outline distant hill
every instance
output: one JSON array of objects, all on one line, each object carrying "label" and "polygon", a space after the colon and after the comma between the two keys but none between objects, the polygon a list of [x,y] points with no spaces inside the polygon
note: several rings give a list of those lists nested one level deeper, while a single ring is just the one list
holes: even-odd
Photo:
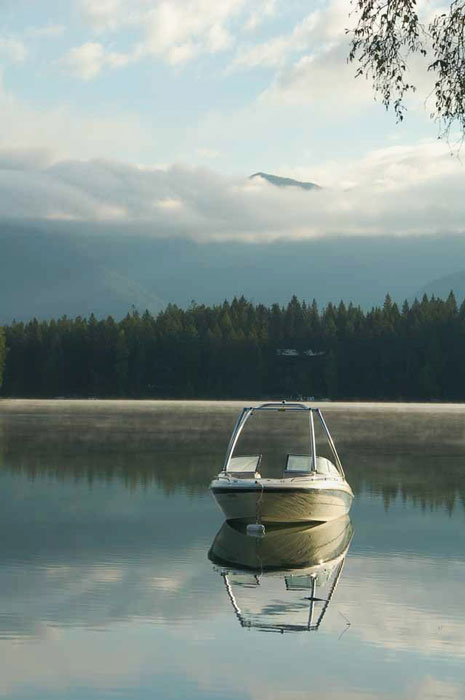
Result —
[{"label": "distant hill", "polygon": [[422,288],[418,292],[416,296],[420,299],[425,293],[429,296],[433,295],[442,299],[446,299],[450,292],[453,291],[458,303],[461,303],[465,297],[465,269],[451,274],[438,278],[428,283]]},{"label": "distant hill", "polygon": [[[2,225],[0,229],[0,276],[2,291],[0,298],[0,323],[9,322],[13,319],[26,320],[33,317],[44,318],[81,315],[86,316],[93,312],[98,316],[112,315],[121,319],[133,306],[141,310],[148,309],[156,314],[167,302],[142,284],[131,268],[130,258],[131,246],[128,239],[116,262],[112,257],[111,245],[102,240],[99,247],[89,236],[44,231],[36,227]],[[121,263],[125,257],[126,264]]]},{"label": "distant hill", "polygon": [[251,179],[259,177],[278,187],[290,187],[288,186],[298,187],[305,190],[316,190],[323,189],[315,183],[299,181],[291,178],[286,178],[273,175],[261,172],[257,172],[250,176],[250,180]]},{"label": "distant hill", "polygon": [[[292,295],[310,301],[315,297],[319,304],[338,303],[342,299],[370,308],[373,304],[382,304],[387,291],[395,301],[412,300],[419,289],[428,293],[446,297],[452,287],[461,301],[465,286],[465,273],[457,273],[457,260],[465,260],[465,236],[448,236],[445,246],[444,236],[430,237],[333,237],[305,240],[282,239],[253,245],[240,241],[195,242],[191,240],[166,236],[153,236],[149,230],[129,224],[122,226],[77,222],[30,222],[22,224],[0,221],[0,324],[16,319],[42,318],[95,314],[100,317],[109,314],[121,319],[133,305],[142,312],[147,308],[155,314],[169,302],[186,307],[194,300],[199,303],[215,304],[242,294],[255,302],[286,304]],[[424,287],[425,279],[437,281]]]}]

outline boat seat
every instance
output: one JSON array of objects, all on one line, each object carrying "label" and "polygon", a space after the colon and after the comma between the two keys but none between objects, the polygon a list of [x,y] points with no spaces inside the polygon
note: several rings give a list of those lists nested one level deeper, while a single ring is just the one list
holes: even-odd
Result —
[{"label": "boat seat", "polygon": [[258,471],[258,468],[261,461],[262,455],[248,456],[242,456],[232,457],[228,466],[227,473],[232,475],[237,478],[262,478]]},{"label": "boat seat", "polygon": [[334,478],[342,478],[336,466],[328,459],[324,457],[317,456],[316,461],[316,470],[318,474],[329,477]]},{"label": "boat seat", "polygon": [[304,473],[309,473],[311,470],[311,459],[310,455],[300,454],[288,454],[286,458],[286,463],[284,471],[284,476],[288,476],[289,474]]}]

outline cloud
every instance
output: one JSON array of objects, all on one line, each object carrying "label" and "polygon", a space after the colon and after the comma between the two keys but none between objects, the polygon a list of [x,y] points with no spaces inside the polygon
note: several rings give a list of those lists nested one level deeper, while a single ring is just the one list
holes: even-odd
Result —
[{"label": "cloud", "polygon": [[65,26],[60,24],[50,24],[42,26],[31,27],[25,31],[25,36],[32,38],[52,38],[61,36],[65,31]]},{"label": "cloud", "polygon": [[50,153],[45,149],[0,149],[0,170],[25,170],[32,171],[46,167],[51,163]]},{"label": "cloud", "polygon": [[[354,554],[348,557],[343,580],[357,582],[357,603],[349,586],[341,586],[338,590],[338,607],[348,617],[352,624],[351,634],[355,634],[360,642],[401,653],[414,652],[427,656],[465,659],[465,631],[462,620],[457,614],[458,609],[457,597],[464,566],[463,561],[450,559],[447,563],[447,584],[451,593],[447,602],[441,602],[441,591],[445,583],[432,576],[430,569],[431,560],[417,555],[407,556],[382,555],[375,558]],[[336,610],[331,608],[332,617],[325,620],[326,629],[333,625],[335,632],[339,622],[334,614]],[[379,582],[390,580],[390,589],[380,586]],[[411,697],[425,697],[421,693],[412,691]],[[426,682],[422,690],[434,683]],[[360,606],[359,601],[364,600],[364,606]]]},{"label": "cloud", "polygon": [[220,152],[218,150],[205,147],[200,147],[196,148],[196,155],[200,156],[201,158],[208,159],[215,159],[219,157],[220,156]]},{"label": "cloud", "polygon": [[166,0],[156,3],[145,0],[81,0],[81,14],[92,30],[100,34],[117,32],[124,28],[130,27],[140,34],[129,50],[115,53],[107,49],[103,43],[91,41],[70,50],[63,60],[73,75],[87,81],[97,76],[105,66],[115,68],[152,57],[174,66],[186,63],[202,54],[212,54],[228,50],[235,41],[227,25],[241,13],[246,0],[184,0],[180,2]]},{"label": "cloud", "polygon": [[274,67],[281,65],[286,58],[292,44],[290,37],[285,36],[283,37],[276,37],[266,42],[239,49],[230,67],[230,71],[239,67],[243,68]]},{"label": "cloud", "polygon": [[60,25],[48,25],[41,27],[31,27],[27,29],[19,36],[6,36],[0,37],[0,58],[13,63],[22,63],[29,57],[29,52],[26,43],[39,38],[52,38],[61,35],[64,31],[64,26]]},{"label": "cloud", "polygon": [[131,153],[137,158],[137,153],[142,159],[153,136],[151,130],[143,127],[139,118],[132,113],[98,113],[94,106],[91,115],[78,108],[60,104],[48,107],[36,107],[16,97],[3,86],[0,74],[0,149],[7,149],[14,161],[19,155],[25,158],[32,153],[48,153],[48,160],[75,157],[83,158],[102,157],[112,153],[120,157],[131,149]]},{"label": "cloud", "polygon": [[85,80],[89,80],[95,78],[101,71],[106,60],[104,47],[100,43],[94,42],[88,42],[72,49],[66,55],[63,60],[63,65],[67,66],[72,74]]},{"label": "cloud", "polygon": [[313,105],[325,112],[333,114],[340,111],[340,106],[344,104],[344,111],[363,109],[369,103],[373,101],[373,92],[369,81],[355,78],[355,67],[347,62],[350,48],[350,40],[345,31],[351,23],[349,3],[345,0],[334,0],[325,6],[306,15],[291,31],[245,49],[239,48],[231,65],[231,70],[273,67],[277,69],[270,83],[259,97],[259,101],[270,107],[296,105]]},{"label": "cloud", "polygon": [[260,2],[255,2],[254,7],[243,26],[243,31],[250,32],[254,31],[268,19],[272,17],[276,14],[276,0],[263,0]]},{"label": "cloud", "polygon": [[301,55],[311,52],[311,54],[326,53],[333,45],[346,37],[345,30],[347,26],[350,7],[345,0],[333,0],[323,7],[312,11],[295,24],[292,30],[275,36],[263,42],[254,44],[248,47],[240,46],[232,63],[233,68],[251,69],[260,66],[276,67],[298,60]]},{"label": "cloud", "polygon": [[20,218],[123,222],[141,226],[150,235],[191,237],[200,240],[236,239],[258,241],[280,238],[298,239],[346,235],[384,235],[465,233],[465,204],[463,198],[463,167],[458,160],[451,157],[446,146],[437,141],[408,147],[395,146],[370,152],[357,162],[334,161],[316,166],[313,171],[288,171],[279,173],[317,182],[325,187],[320,192],[309,192],[294,188],[277,188],[261,180],[225,176],[211,170],[175,165],[162,169],[140,168],[120,162],[105,160],[82,161],[66,160],[46,162],[36,154],[2,152],[0,160],[0,208],[5,216]]},{"label": "cloud", "polygon": [[[127,59],[117,64],[106,58],[108,50],[103,43],[90,41],[71,50],[66,57],[74,75],[87,80],[98,75],[105,65],[114,67],[152,57],[172,65],[186,63],[201,55],[226,51],[233,48],[241,34],[253,35],[263,22],[277,14],[278,0],[262,0],[251,7],[245,0],[165,0],[155,3],[151,0],[81,0],[81,14],[92,31],[101,35],[116,34],[129,27],[137,34],[131,47],[123,52]],[[333,0],[326,5],[309,13],[297,21],[291,30],[258,43],[254,41],[238,46],[229,70],[263,67],[279,67],[306,54],[325,53],[331,45],[343,39],[347,42],[345,34],[350,8],[348,0]]]},{"label": "cloud", "polygon": [[368,103],[373,101],[373,92],[369,81],[354,78],[354,67],[347,63],[348,47],[347,41],[333,42],[315,53],[303,55],[290,66],[284,67],[275,77],[272,83],[261,95],[259,99],[270,105],[298,105],[309,104],[317,105],[325,111],[334,113],[335,108],[340,108],[343,104],[345,113],[354,109],[360,110]]},{"label": "cloud", "polygon": [[105,67],[116,68],[120,68],[137,59],[137,57],[128,53],[109,51],[107,52],[102,44],[97,42],[88,42],[79,46],[69,50],[67,54],[62,58],[61,63],[71,74],[86,81],[91,80],[98,76]]},{"label": "cloud", "polygon": [[[313,175],[317,177],[322,184],[335,188],[339,186],[344,191],[348,192],[364,190],[383,195],[406,192],[413,193],[414,189],[444,187],[446,182],[455,181],[458,187],[462,186],[465,175],[464,166],[457,157],[452,156],[447,145],[438,141],[429,141],[413,145],[393,145],[371,151],[357,161],[349,161],[345,163],[333,161],[322,164],[313,170]],[[297,170],[295,174],[302,178],[305,174],[306,170]]]},{"label": "cloud", "polygon": [[81,14],[86,24],[95,32],[115,31],[125,26],[142,22],[145,10],[149,9],[150,3],[146,0],[81,0],[80,5]]},{"label": "cloud", "polygon": [[[354,27],[357,19],[349,0],[330,0],[297,21],[291,30],[272,36],[264,41],[239,45],[227,72],[263,68],[274,69],[273,77],[258,99],[271,107],[294,105],[298,106],[311,105],[326,113],[339,113],[342,104],[345,112],[365,109],[375,96],[370,79],[355,78],[357,65],[348,63],[351,38],[347,31]],[[427,71],[426,59],[421,56],[412,55],[408,63],[410,81],[417,86],[419,93],[408,95],[405,101],[409,111],[425,111],[425,100],[432,90],[434,81],[431,73]],[[420,15],[438,12],[438,3],[420,2]]]},{"label": "cloud", "polygon": [[27,50],[25,44],[21,39],[13,37],[0,37],[0,56],[3,56],[7,60],[16,63],[23,62],[27,56]]},{"label": "cloud", "polygon": [[188,0],[184,2],[174,2],[166,0],[149,9],[144,19],[144,32],[137,48],[140,56],[156,56],[169,63],[174,64],[185,62],[202,53],[216,53],[229,49],[233,40],[227,25],[241,11],[245,0],[223,0],[219,3],[214,0]]}]

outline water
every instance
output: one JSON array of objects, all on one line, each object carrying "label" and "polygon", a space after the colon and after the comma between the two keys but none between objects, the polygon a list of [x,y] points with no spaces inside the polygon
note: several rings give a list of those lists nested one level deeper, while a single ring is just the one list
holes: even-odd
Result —
[{"label": "water", "polygon": [[[1,401],[0,406],[0,697],[28,700],[123,698],[127,700],[198,698],[272,700],[383,698],[461,699],[465,697],[465,407],[394,406],[328,404],[325,413],[356,496],[351,513],[352,539],[337,586],[316,630],[271,634],[262,628],[295,626],[308,620],[311,581],[302,567],[289,576],[264,574],[254,581],[253,573],[229,571],[227,587],[224,568],[207,557],[224,520],[206,489],[211,476],[217,472],[239,405],[231,403],[69,402]],[[328,557],[344,550],[345,543],[320,531],[275,543],[264,557],[279,556],[304,567],[308,551]],[[322,567],[317,590],[323,598],[337,569]],[[228,552],[243,554],[240,531],[226,536]],[[325,604],[315,604],[314,624]]]}]

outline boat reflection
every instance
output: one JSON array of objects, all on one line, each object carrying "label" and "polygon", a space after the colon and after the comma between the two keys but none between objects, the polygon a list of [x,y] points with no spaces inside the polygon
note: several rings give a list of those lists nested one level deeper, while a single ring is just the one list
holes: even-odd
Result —
[{"label": "boat reflection", "polygon": [[280,633],[317,630],[320,626],[341,576],[345,559],[353,536],[353,529],[349,515],[333,521],[305,526],[290,526],[267,529],[263,537],[254,537],[247,534],[246,526],[226,521],[218,532],[208,553],[208,557],[222,577],[232,606],[242,627]]}]

